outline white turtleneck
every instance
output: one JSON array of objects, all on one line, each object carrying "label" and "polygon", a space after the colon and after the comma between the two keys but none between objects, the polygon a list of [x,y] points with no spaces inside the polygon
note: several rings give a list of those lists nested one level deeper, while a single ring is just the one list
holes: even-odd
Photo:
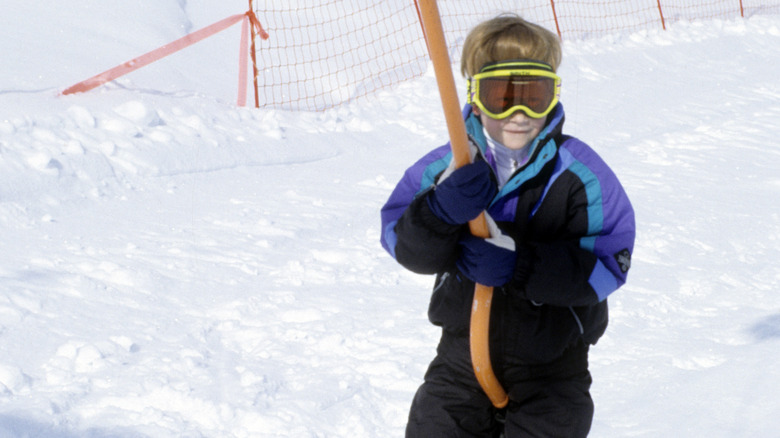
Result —
[{"label": "white turtleneck", "polygon": [[508,148],[491,137],[483,127],[485,136],[487,140],[487,144],[495,159],[499,188],[503,187],[513,173],[527,161],[528,157],[528,152],[529,146],[527,145],[521,149],[512,149]]}]

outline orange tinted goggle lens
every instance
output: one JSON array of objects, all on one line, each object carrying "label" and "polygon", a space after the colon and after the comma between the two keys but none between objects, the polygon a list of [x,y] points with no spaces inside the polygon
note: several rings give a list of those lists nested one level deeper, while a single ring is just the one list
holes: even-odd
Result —
[{"label": "orange tinted goggle lens", "polygon": [[479,80],[479,99],[484,107],[492,113],[499,114],[515,106],[524,106],[537,113],[544,113],[549,107],[555,96],[555,82],[554,78],[521,76],[485,78]]}]

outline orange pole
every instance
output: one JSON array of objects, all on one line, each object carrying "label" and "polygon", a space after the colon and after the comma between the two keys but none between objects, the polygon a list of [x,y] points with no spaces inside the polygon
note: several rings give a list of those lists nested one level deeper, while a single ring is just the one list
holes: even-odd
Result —
[{"label": "orange pole", "polygon": [[189,46],[199,41],[223,30],[240,21],[244,18],[245,14],[237,14],[194,32],[161,47],[122,64],[79,83],[68,88],[61,93],[67,95],[81,92],[85,92],[111,81]]},{"label": "orange pole", "polygon": [[663,29],[666,30],[665,21],[660,0],[657,0],[657,4],[659,12],[662,25]]},{"label": "orange pole", "polygon": [[237,106],[242,107],[246,105],[247,67],[248,42],[247,44],[248,36],[249,18],[246,16],[242,22],[241,38],[239,48],[239,59],[238,82],[238,89]]},{"label": "orange pole", "polygon": [[425,39],[426,44],[426,48],[428,45],[427,36],[425,30],[423,19],[421,14],[420,9],[418,2],[418,0],[414,0],[414,3],[415,7],[422,30],[424,39]]},{"label": "orange pole", "polygon": [[[435,0],[418,0],[418,6],[430,56],[432,60],[450,138],[453,160],[458,168],[471,162],[468,138],[461,112],[447,48],[438,8]],[[470,338],[471,357],[475,375],[480,385],[494,406],[501,409],[508,404],[508,396],[494,374],[489,354],[489,324],[493,287],[476,284],[471,315]],[[468,223],[472,234],[481,237],[489,237],[489,232],[484,212],[477,218]]]},{"label": "orange pole", "polygon": [[88,91],[107,83],[185,48],[226,29],[242,19],[247,19],[254,30],[264,39],[268,39],[269,35],[262,27],[254,13],[250,10],[242,14],[233,15],[183,37],[156,49],[67,88],[61,94],[66,95]]},{"label": "orange pole", "polygon": [[560,39],[562,37],[560,29],[556,10],[554,0],[550,0],[552,11],[553,16],[556,27],[557,33]]},{"label": "orange pole", "polygon": [[[253,84],[254,88],[255,108],[259,108],[259,99],[258,78],[259,72],[258,72],[256,56],[256,43],[255,43],[257,34],[255,26],[251,26],[251,55],[253,70]],[[255,15],[253,7],[253,0],[249,0],[249,11],[253,16]]]}]

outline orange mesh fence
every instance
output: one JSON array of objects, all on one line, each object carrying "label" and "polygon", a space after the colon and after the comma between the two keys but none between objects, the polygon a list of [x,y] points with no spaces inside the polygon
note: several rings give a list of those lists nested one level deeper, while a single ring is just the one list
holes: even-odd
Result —
[{"label": "orange mesh fence", "polygon": [[[258,72],[257,84],[260,107],[293,110],[323,110],[349,102],[424,74],[429,66],[425,40],[414,0],[264,0],[255,3],[256,14],[270,35],[269,39],[255,41]],[[651,29],[664,29],[672,23],[684,20],[732,19],[760,14],[780,14],[780,0],[525,0],[482,0],[478,2],[462,0],[438,0],[439,7],[452,61],[458,63],[460,49],[467,32],[477,23],[503,12],[514,12],[555,32],[564,40],[593,38],[610,34]]]},{"label": "orange mesh fence", "polygon": [[421,29],[413,2],[362,0],[293,0],[289,1],[266,1],[264,6],[257,6],[256,13],[270,35],[269,40],[256,43],[258,76],[259,106],[275,108],[321,110],[343,103],[419,75],[425,71],[427,60]]}]

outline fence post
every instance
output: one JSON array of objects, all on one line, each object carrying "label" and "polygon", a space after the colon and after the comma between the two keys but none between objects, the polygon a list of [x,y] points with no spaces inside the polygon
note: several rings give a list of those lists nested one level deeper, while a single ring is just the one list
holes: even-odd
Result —
[{"label": "fence post", "polygon": [[424,39],[426,43],[426,48],[428,48],[428,40],[424,25],[424,21],[423,20],[418,2],[418,0],[414,0],[415,7],[417,12],[419,23],[420,23]]},{"label": "fence post", "polygon": [[744,12],[743,1],[741,0],[739,1],[740,7],[740,13],[742,18],[744,18]]},{"label": "fence post", "polygon": [[660,0],[657,0],[657,3],[660,16],[663,29],[666,30],[665,21],[662,9]]},{"label": "fence post", "polygon": [[562,40],[562,37],[559,25],[557,14],[556,12],[554,0],[550,0],[553,15],[557,33],[560,39],[561,38]]},{"label": "fence post", "polygon": [[[255,26],[250,23],[251,35],[250,49],[253,71],[254,98],[255,100],[255,108],[259,108],[259,101],[258,78],[259,72],[258,72],[256,56],[256,46],[255,42],[256,38],[256,31]],[[254,12],[253,5],[253,0],[249,0],[249,10]]]}]

